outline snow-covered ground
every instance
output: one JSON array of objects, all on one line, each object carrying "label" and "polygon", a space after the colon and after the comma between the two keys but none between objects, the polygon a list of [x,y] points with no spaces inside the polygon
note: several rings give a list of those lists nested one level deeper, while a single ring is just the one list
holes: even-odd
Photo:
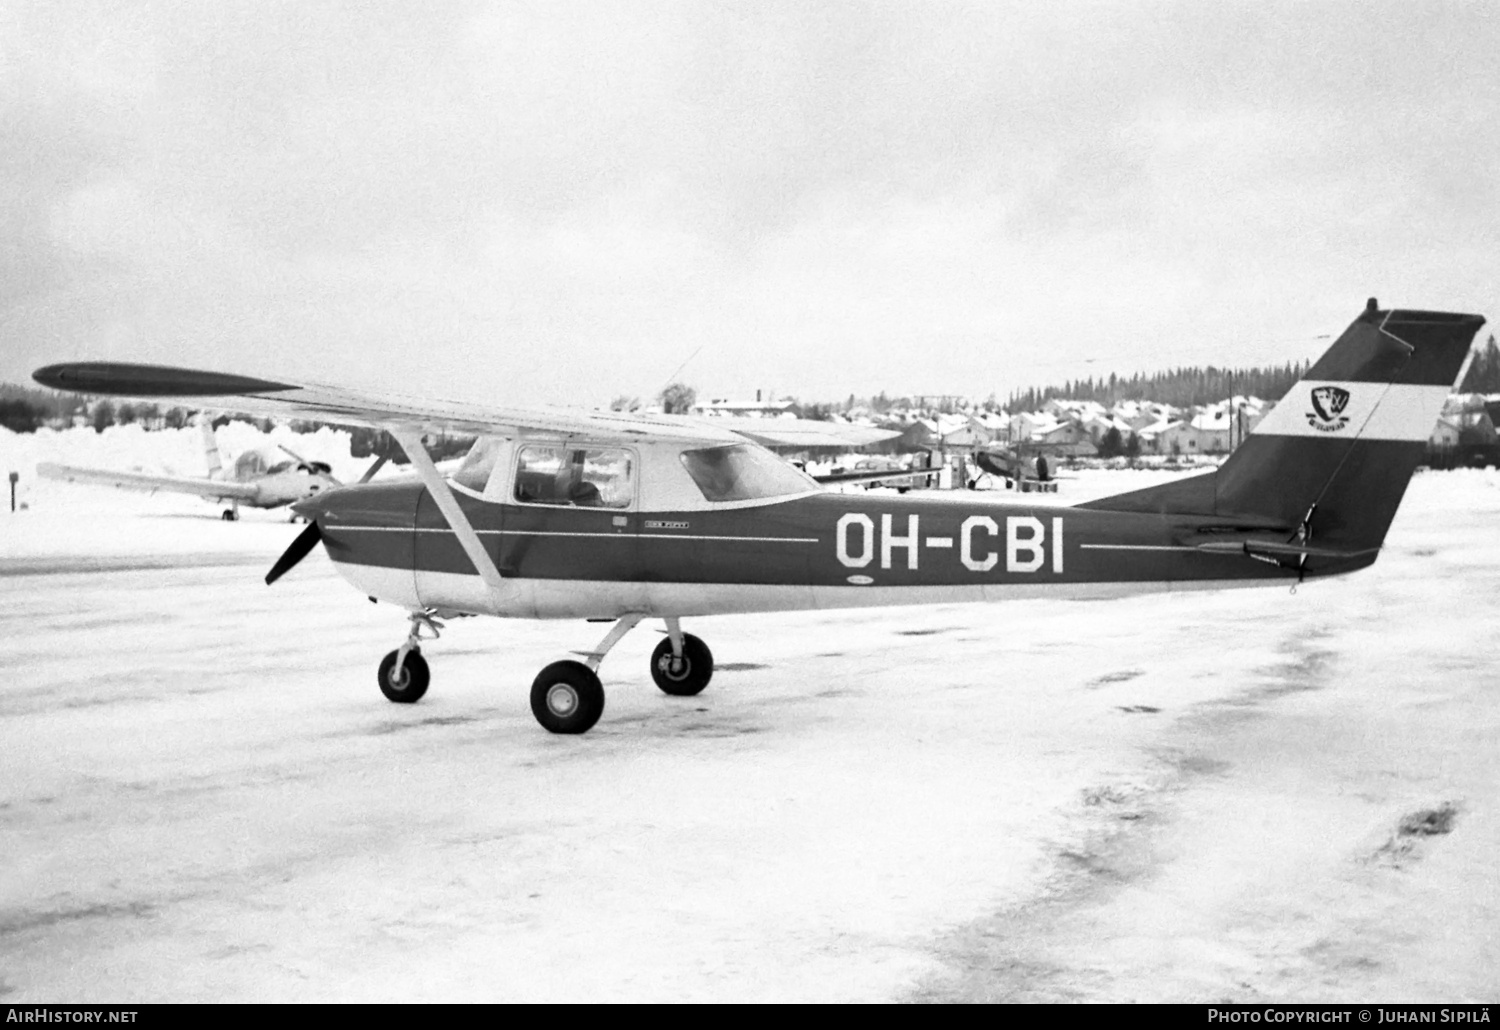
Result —
[{"label": "snow-covered ground", "polygon": [[[374,664],[405,635],[402,612],[358,598],[316,555],[271,589],[259,577],[298,531],[271,511],[228,525],[199,500],[34,481],[35,461],[166,463],[164,438],[111,443],[112,429],[92,444],[0,433],[0,472],[19,469],[28,510],[0,517],[0,998],[7,1002],[219,1000],[800,1000],[964,999],[1493,1001],[1500,983],[1500,644],[1500,474],[1470,471],[1418,475],[1377,566],[1344,580],[1284,588],[1088,603],[1063,601],[701,619],[689,627],[712,645],[720,671],[697,699],[661,696],[645,669],[655,632],[632,633],[604,663],[608,709],[585,737],[552,737],[532,721],[525,690],[542,664],[595,643],[604,626],[462,619],[426,649],[435,683],[420,705],[390,706],[375,689]],[[1064,502],[1148,485],[1164,473],[1095,472],[1063,485]],[[293,448],[353,479],[346,452]],[[1451,833],[1401,833],[1402,820],[1426,813]],[[196,472],[196,435],[188,430],[176,472]]]}]

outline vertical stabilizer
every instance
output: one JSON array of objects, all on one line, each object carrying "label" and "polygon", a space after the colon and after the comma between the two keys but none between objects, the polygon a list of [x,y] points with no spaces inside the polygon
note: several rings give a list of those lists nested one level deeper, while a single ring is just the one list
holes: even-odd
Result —
[{"label": "vertical stabilizer", "polygon": [[1369,306],[1294,386],[1216,472],[1159,487],[1094,501],[1085,508],[1206,515],[1249,520],[1295,529],[1325,545],[1352,551],[1378,549],[1447,399],[1467,368],[1472,341],[1485,319],[1479,315],[1411,310],[1381,310],[1372,299]]}]

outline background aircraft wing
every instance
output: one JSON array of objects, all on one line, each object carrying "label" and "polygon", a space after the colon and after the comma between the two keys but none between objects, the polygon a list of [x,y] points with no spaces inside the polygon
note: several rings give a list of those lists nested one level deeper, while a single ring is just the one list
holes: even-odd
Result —
[{"label": "background aircraft wing", "polygon": [[43,462],[37,466],[37,473],[44,478],[77,483],[84,483],[147,491],[168,491],[194,494],[211,499],[226,500],[253,500],[257,495],[257,489],[253,484],[214,480],[200,477],[181,477],[85,468]]},{"label": "background aircraft wing", "polygon": [[847,473],[834,473],[823,475],[812,476],[818,483],[833,485],[866,482],[900,481],[904,482],[921,478],[938,476],[942,471],[941,467],[902,470],[870,471]]},{"label": "background aircraft wing", "polygon": [[815,420],[783,418],[752,418],[727,416],[706,420],[710,425],[728,430],[768,447],[797,448],[837,448],[853,450],[901,436],[899,431]]},{"label": "background aircraft wing", "polygon": [[376,427],[400,426],[468,435],[531,433],[619,440],[658,438],[717,443],[740,443],[744,438],[729,430],[687,416],[647,415],[548,407],[488,407],[457,402],[413,398],[396,394],[371,394],[311,383],[280,382],[214,372],[151,365],[85,362],[54,365],[35,371],[33,378],[44,386],[73,392],[146,398],[180,398],[211,399],[213,406],[260,415],[278,415]]}]

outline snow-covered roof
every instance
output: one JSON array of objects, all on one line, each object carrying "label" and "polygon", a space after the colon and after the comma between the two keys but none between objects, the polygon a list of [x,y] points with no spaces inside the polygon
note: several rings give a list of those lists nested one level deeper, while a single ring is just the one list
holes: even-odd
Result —
[{"label": "snow-covered roof", "polygon": [[1175,426],[1184,424],[1177,420],[1165,417],[1161,417],[1154,422],[1136,431],[1138,436],[1144,438],[1156,436]]}]

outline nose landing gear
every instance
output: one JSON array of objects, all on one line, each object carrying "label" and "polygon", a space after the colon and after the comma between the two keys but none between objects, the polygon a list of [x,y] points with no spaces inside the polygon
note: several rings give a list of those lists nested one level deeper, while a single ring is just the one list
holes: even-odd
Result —
[{"label": "nose landing gear", "polygon": [[[379,687],[387,699],[395,703],[413,704],[424,695],[430,682],[429,668],[420,651],[420,640],[437,640],[444,625],[430,612],[412,612],[410,616],[411,627],[406,642],[399,648],[387,654],[380,664],[378,672]],[[428,636],[423,636],[422,629],[427,629]]]}]

